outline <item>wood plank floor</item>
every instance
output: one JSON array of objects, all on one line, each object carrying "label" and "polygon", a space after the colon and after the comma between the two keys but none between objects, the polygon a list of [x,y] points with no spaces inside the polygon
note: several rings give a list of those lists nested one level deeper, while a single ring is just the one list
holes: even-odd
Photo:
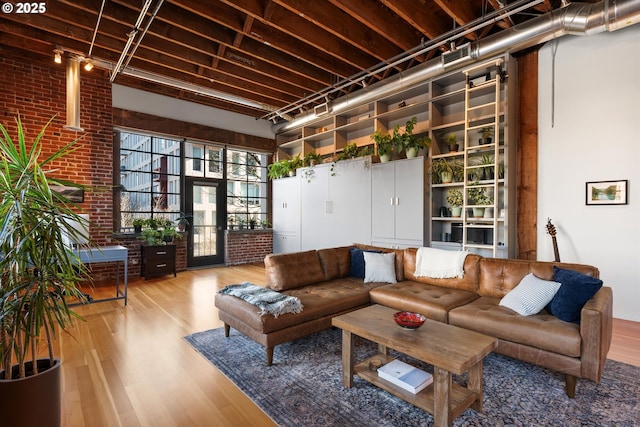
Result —
[{"label": "wood plank floor", "polygon": [[[85,321],[77,321],[69,334],[60,334],[57,341],[58,353],[63,361],[63,425],[68,427],[85,426],[97,427],[134,426],[275,426],[271,420],[220,372],[190,347],[182,338],[191,333],[222,326],[213,303],[215,292],[227,284],[248,281],[264,285],[264,270],[262,264],[195,270],[179,273],[177,279],[169,276],[161,279],[132,281],[129,286],[129,303],[126,309],[121,301],[103,302],[75,308]],[[640,323],[615,320],[613,341],[609,358],[640,366]],[[112,295],[113,288],[95,288],[95,296]]]}]

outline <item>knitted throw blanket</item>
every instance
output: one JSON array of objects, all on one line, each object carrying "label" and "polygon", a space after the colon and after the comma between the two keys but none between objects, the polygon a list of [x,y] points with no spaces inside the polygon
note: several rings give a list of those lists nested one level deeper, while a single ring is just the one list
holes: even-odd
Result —
[{"label": "knitted throw blanket", "polygon": [[248,282],[244,282],[240,284],[227,285],[218,292],[220,293],[235,296],[261,309],[260,315],[271,314],[277,318],[279,315],[287,313],[299,313],[303,310],[303,306],[299,298],[279,293],[270,289],[252,284]]},{"label": "knitted throw blanket", "polygon": [[465,275],[463,268],[465,259],[468,254],[468,251],[450,251],[425,247],[417,249],[416,262],[416,269],[414,275],[418,277],[445,278],[461,278]]}]

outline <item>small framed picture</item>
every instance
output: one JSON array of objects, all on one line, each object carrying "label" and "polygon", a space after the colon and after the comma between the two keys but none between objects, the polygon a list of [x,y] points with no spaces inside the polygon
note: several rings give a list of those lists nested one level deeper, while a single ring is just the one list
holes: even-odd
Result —
[{"label": "small framed picture", "polygon": [[628,184],[628,180],[619,180],[615,181],[608,181],[586,182],[586,205],[622,205],[627,204]]},{"label": "small framed picture", "polygon": [[84,203],[84,189],[70,186],[50,185],[51,190],[62,195],[67,198],[70,202],[79,203]]}]

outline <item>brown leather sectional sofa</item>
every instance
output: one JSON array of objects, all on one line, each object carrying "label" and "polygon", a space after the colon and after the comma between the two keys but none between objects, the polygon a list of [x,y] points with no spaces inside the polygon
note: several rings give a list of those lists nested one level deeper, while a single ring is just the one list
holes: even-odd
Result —
[{"label": "brown leather sectional sofa", "polygon": [[[499,305],[501,298],[520,283],[521,279],[529,273],[546,280],[553,280],[553,265],[598,278],[599,269],[588,265],[488,258],[470,254],[464,262],[464,278],[438,279],[414,276],[417,248],[396,250],[396,284],[368,283],[349,275],[351,246],[336,248],[266,256],[265,261],[267,287],[301,298],[304,308],[301,313],[280,315],[277,319],[270,315],[260,316],[257,308],[237,298],[228,295],[216,294],[215,302],[227,336],[231,327],[266,347],[268,366],[273,362],[273,350],[276,345],[331,327],[331,317],[375,303],[401,310],[417,311],[432,319],[448,323],[498,338],[497,352],[518,359],[545,367],[565,374],[567,395],[574,397],[576,378],[583,378],[599,382],[610,345],[612,329],[612,289],[604,285],[583,308],[579,324],[565,322],[544,311],[532,316],[521,316],[509,309]],[[374,249],[387,252],[392,250],[361,245],[353,245],[363,249]]]}]

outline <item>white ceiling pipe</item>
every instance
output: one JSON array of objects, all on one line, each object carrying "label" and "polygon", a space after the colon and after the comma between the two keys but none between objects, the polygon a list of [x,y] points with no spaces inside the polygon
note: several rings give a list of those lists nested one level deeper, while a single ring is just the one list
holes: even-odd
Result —
[{"label": "white ceiling pipe", "polygon": [[[460,62],[451,67],[444,68],[439,57],[348,95],[338,98],[331,103],[331,110],[333,114],[385,97],[429,80],[445,73],[466,67],[470,64],[509,52],[513,53],[567,35],[590,35],[605,31],[614,31],[640,22],[640,0],[603,0],[595,4],[575,3],[532,19],[488,37],[471,43],[471,58]],[[298,114],[292,122],[279,123],[272,126],[273,131],[277,133],[298,128],[316,119],[313,111]]]}]

